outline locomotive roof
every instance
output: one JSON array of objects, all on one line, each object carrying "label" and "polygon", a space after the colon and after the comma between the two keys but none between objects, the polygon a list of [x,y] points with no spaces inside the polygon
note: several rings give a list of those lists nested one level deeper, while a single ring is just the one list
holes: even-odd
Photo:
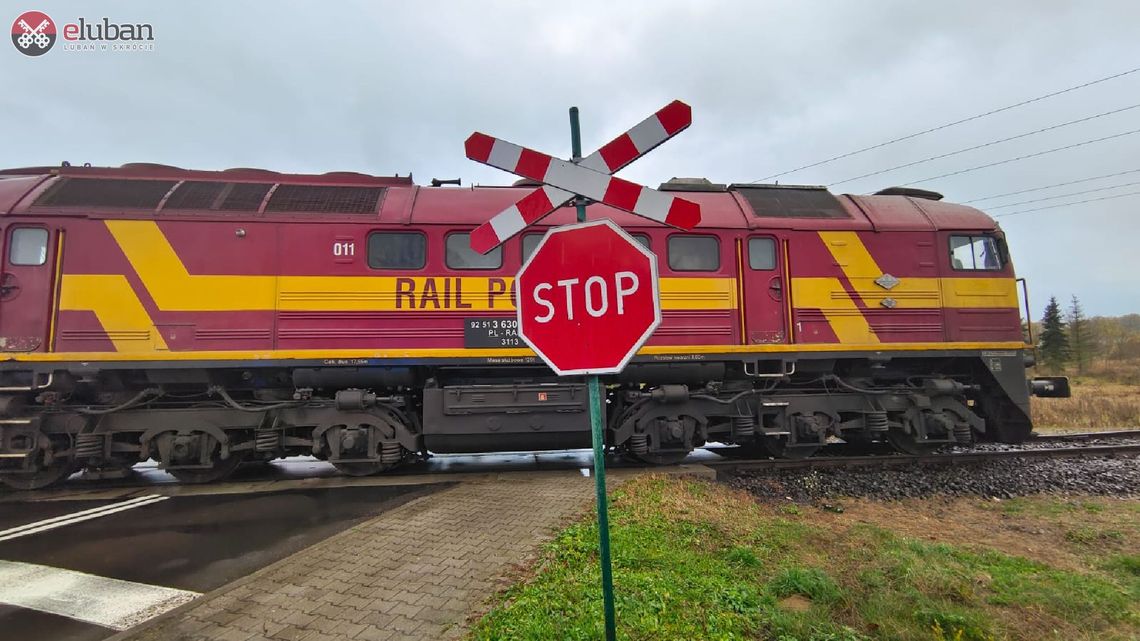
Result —
[{"label": "locomotive roof", "polygon": [[[118,167],[35,167],[0,170],[0,213],[11,215],[108,215],[155,216],[212,213],[230,215],[271,215],[306,216],[315,219],[377,217],[381,223],[479,225],[532,190],[534,186],[423,187],[414,184],[410,176],[374,176],[351,172],[316,174],[289,174],[257,169],[199,171],[161,165],[136,163]],[[735,184],[717,186],[706,181],[675,180],[660,186],[702,205],[702,228],[896,230],[995,230],[994,219],[971,207],[934,200],[934,193],[894,188],[875,195],[834,195],[820,186]],[[626,227],[651,227],[659,224],[598,203],[587,207],[591,217],[605,216]],[[565,207],[540,222],[543,226],[569,223],[575,220],[574,208]]]}]

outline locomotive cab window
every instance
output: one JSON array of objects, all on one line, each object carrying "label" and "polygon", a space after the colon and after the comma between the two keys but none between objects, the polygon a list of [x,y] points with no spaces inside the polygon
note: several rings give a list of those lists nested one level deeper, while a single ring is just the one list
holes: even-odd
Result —
[{"label": "locomotive cab window", "polygon": [[951,267],[956,270],[985,271],[1000,271],[1002,267],[1002,259],[998,241],[995,237],[983,235],[974,236],[952,235],[949,240]]},{"label": "locomotive cab window", "polygon": [[426,240],[423,234],[412,232],[375,232],[368,236],[368,265],[374,269],[411,270],[424,268],[426,262]]},{"label": "locomotive cab window", "polygon": [[719,242],[716,237],[705,236],[675,235],[669,237],[667,251],[669,268],[675,271],[717,271],[720,267]]},{"label": "locomotive cab window", "polygon": [[47,256],[48,230],[40,228],[17,228],[12,231],[9,249],[9,261],[11,265],[28,266],[36,266],[43,265],[46,261]]},{"label": "locomotive cab window", "polygon": [[776,269],[776,247],[774,238],[762,238],[750,238],[748,242],[748,259],[750,268],[754,270],[770,271]]},{"label": "locomotive cab window", "polygon": [[480,254],[470,248],[470,233],[452,233],[446,237],[446,255],[445,260],[447,268],[456,269],[499,269],[502,265],[502,246],[497,247],[486,254]]}]

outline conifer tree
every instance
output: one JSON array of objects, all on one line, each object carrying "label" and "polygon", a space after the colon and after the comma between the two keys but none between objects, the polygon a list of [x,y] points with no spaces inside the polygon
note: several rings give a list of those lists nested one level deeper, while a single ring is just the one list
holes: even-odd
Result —
[{"label": "conifer tree", "polygon": [[1062,369],[1069,359],[1070,348],[1061,309],[1055,297],[1051,297],[1043,315],[1039,347],[1041,359],[1044,365],[1057,370]]},{"label": "conifer tree", "polygon": [[1078,373],[1084,373],[1085,368],[1092,358],[1094,342],[1089,321],[1084,315],[1079,299],[1073,294],[1068,312],[1067,324],[1068,328],[1068,336],[1071,355],[1077,366]]}]

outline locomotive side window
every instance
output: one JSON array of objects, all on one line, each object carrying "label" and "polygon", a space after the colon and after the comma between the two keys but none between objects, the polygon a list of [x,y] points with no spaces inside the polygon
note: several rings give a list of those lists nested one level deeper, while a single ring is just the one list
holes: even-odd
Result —
[{"label": "locomotive side window", "polygon": [[42,265],[46,262],[47,254],[48,230],[40,228],[17,228],[12,232],[9,250],[9,261],[11,265],[34,266]]},{"label": "locomotive side window", "polygon": [[776,267],[776,250],[774,238],[750,238],[748,244],[748,255],[750,268],[754,270],[774,270]]},{"label": "locomotive side window", "polygon": [[708,236],[689,236],[676,235],[668,237],[668,263],[671,270],[678,271],[717,271],[720,267],[719,242],[716,237]]},{"label": "locomotive side window", "polygon": [[991,236],[964,236],[954,235],[949,238],[951,264],[954,270],[998,271],[1002,269],[1002,261],[998,250],[998,246],[995,238]]},{"label": "locomotive side window", "polygon": [[542,234],[535,233],[533,234],[527,234],[523,236],[521,241],[522,253],[522,261],[525,262],[534,252],[544,235]]},{"label": "locomotive side window", "polygon": [[470,233],[452,233],[446,237],[446,254],[445,261],[448,268],[455,269],[499,269],[502,265],[502,246],[497,247],[486,254],[480,254],[470,248]]},{"label": "locomotive side window", "polygon": [[368,240],[368,265],[374,269],[422,269],[426,263],[426,240],[423,234],[412,232],[376,232],[369,235]]},{"label": "locomotive side window", "polygon": [[649,236],[645,234],[631,234],[631,237],[637,242],[647,249],[651,249],[651,242]]}]

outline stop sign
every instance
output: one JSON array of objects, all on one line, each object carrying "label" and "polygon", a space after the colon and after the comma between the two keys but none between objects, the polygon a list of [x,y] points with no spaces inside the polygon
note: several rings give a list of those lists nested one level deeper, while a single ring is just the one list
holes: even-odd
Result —
[{"label": "stop sign", "polygon": [[608,219],[560,227],[550,230],[521,269],[516,280],[516,302],[520,336],[559,375],[618,373],[661,322],[656,257]]}]

